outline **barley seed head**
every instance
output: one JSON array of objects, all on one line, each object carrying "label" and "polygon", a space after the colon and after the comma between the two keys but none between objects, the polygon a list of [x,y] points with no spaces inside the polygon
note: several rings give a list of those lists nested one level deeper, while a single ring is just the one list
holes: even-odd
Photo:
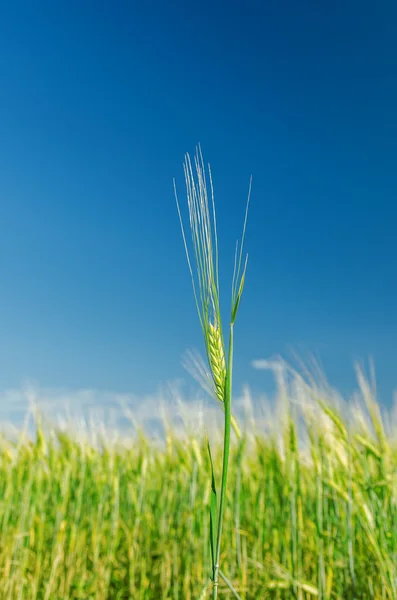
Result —
[{"label": "barley seed head", "polygon": [[224,400],[224,395],[226,376],[226,365],[224,348],[220,329],[218,324],[208,323],[207,346],[208,357],[212,373],[215,388],[215,392],[218,399],[223,402]]}]

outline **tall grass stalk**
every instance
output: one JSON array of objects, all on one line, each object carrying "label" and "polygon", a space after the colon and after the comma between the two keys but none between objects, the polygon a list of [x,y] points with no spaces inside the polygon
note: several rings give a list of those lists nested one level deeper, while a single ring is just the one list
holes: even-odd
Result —
[{"label": "tall grass stalk", "polygon": [[[185,156],[184,169],[193,252],[197,270],[193,271],[186,235],[175,185],[175,194],[185,250],[193,287],[195,302],[203,334],[214,394],[223,405],[224,412],[223,456],[219,506],[217,500],[217,487],[211,458],[212,496],[210,514],[210,539],[212,564],[213,600],[217,599],[219,582],[221,547],[228,474],[232,417],[231,407],[232,401],[233,358],[234,340],[234,327],[243,290],[248,257],[242,263],[244,242],[251,186],[249,191],[240,249],[236,246],[232,287],[231,309],[227,363],[225,359],[225,346],[220,306],[218,242],[213,182],[210,167],[208,167],[210,184],[208,189],[205,166],[200,148],[198,148],[194,160],[194,169],[189,154]],[[211,211],[210,209],[209,193],[211,197]],[[227,577],[223,576],[224,581],[228,582]]]}]

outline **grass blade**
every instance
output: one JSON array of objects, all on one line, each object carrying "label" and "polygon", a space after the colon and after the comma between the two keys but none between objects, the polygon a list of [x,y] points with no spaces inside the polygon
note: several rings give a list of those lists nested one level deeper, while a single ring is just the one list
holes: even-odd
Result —
[{"label": "grass blade", "polygon": [[233,586],[231,582],[221,570],[219,570],[219,574],[229,588],[233,595],[237,600],[242,600],[241,598]]},{"label": "grass blade", "polygon": [[211,482],[210,505],[210,544],[211,548],[212,570],[212,579],[214,576],[216,556],[216,542],[217,520],[217,497],[215,477],[213,463],[212,455],[208,438],[207,439],[207,444],[211,470]]}]

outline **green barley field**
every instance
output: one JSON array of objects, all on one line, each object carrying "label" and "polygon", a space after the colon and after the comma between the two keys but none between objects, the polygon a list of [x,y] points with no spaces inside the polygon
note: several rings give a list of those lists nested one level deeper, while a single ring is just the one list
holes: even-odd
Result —
[{"label": "green barley field", "polygon": [[[106,600],[196,600],[210,598],[209,500],[210,496],[209,462],[204,428],[193,420],[185,429],[165,421],[163,440],[133,429],[118,440],[108,441],[103,434],[94,441],[37,420],[34,438],[21,432],[17,439],[2,437],[0,455],[0,600],[59,600],[63,599]],[[239,597],[246,600],[271,599],[397,599],[397,444],[391,416],[381,415],[372,387],[360,373],[356,398],[345,403],[325,385],[292,373],[281,382],[272,412],[248,406],[237,415],[241,434],[233,434],[222,551],[222,567]],[[209,427],[216,471],[220,469],[222,431]],[[219,598],[233,598],[233,592],[220,580]]]}]

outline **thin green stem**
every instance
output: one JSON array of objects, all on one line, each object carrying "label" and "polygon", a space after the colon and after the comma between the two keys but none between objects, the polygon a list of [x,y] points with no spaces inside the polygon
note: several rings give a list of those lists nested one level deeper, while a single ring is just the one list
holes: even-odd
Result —
[{"label": "thin green stem", "polygon": [[228,363],[225,391],[224,406],[224,435],[223,458],[222,474],[220,500],[218,520],[218,525],[214,572],[213,596],[213,600],[217,600],[218,594],[220,560],[221,544],[223,521],[226,496],[227,481],[229,460],[231,429],[231,405],[232,383],[233,351],[233,325],[231,322],[230,329]]}]

